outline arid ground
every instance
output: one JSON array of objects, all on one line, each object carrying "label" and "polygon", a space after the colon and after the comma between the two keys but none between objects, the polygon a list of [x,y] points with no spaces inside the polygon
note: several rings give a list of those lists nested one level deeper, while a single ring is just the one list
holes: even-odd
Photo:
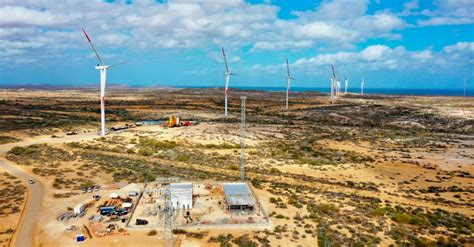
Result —
[{"label": "arid ground", "polygon": [[[240,95],[247,95],[247,176],[274,223],[270,229],[209,229],[175,232],[176,245],[189,246],[474,246],[474,98],[364,95],[347,94],[331,106],[328,95],[316,93],[295,93],[290,96],[290,110],[284,111],[284,93],[233,90],[230,94],[230,117],[224,118],[222,89],[124,89],[107,91],[107,127],[121,126],[143,120],[166,120],[171,116],[178,116],[182,119],[200,121],[195,127],[165,128],[160,125],[143,126],[109,134],[102,138],[98,136],[100,106],[98,92],[91,90],[6,90],[0,91],[0,148],[5,164],[17,167],[37,181],[34,186],[42,186],[45,191],[35,218],[27,218],[28,224],[34,224],[34,234],[31,239],[35,246],[75,246],[74,235],[65,231],[72,223],[57,221],[58,215],[85,198],[79,189],[86,184],[98,184],[106,189],[121,184],[151,182],[155,177],[177,176],[190,181],[238,181],[240,158],[239,126],[240,120]],[[0,169],[0,246],[7,246],[12,236],[15,244],[21,213],[27,193],[33,185]],[[142,246],[159,245],[163,242],[161,228],[156,235],[146,231],[123,229],[116,234],[86,240],[85,246]],[[78,135],[66,135],[72,130]]]}]

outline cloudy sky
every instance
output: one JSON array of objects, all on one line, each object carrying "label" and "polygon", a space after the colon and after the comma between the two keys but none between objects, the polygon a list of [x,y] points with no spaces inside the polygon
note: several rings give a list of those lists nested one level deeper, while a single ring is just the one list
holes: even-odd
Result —
[{"label": "cloudy sky", "polygon": [[108,70],[108,83],[151,86],[156,85],[223,86],[223,63],[219,47],[225,46],[231,70],[239,75],[231,78],[231,86],[285,86],[285,57],[289,59],[295,87],[324,87],[329,85],[330,65],[334,64],[340,76],[349,78],[350,82],[358,84],[363,76],[367,87],[380,88],[462,88],[465,76],[474,76],[474,0],[462,0],[405,1],[397,0],[326,0],[320,1],[300,0],[211,0],[125,1],[77,0],[52,1],[38,0],[0,0],[0,84],[26,84],[87,85],[98,83],[99,73],[94,68],[97,61],[80,27],[86,30],[107,64],[129,62]]}]

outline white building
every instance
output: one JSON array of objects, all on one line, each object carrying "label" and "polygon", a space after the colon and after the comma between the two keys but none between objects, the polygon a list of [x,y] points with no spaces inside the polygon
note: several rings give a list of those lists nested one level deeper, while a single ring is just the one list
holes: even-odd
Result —
[{"label": "white building", "polygon": [[74,208],[74,212],[78,214],[80,214],[84,211],[84,207],[85,208],[83,203],[81,203],[77,204]]},{"label": "white building", "polygon": [[192,183],[171,183],[170,185],[171,201],[173,208],[178,209],[191,209],[193,205],[193,192]]},{"label": "white building", "polygon": [[255,201],[253,197],[251,192],[246,183],[223,183],[224,192],[226,200],[227,205],[229,210],[252,210],[255,205]]}]

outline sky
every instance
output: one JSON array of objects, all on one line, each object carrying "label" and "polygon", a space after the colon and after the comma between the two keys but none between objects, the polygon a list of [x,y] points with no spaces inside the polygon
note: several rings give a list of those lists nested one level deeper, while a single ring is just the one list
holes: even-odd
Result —
[{"label": "sky", "polygon": [[286,87],[285,58],[288,58],[293,81],[291,87],[330,87],[331,65],[334,65],[340,78],[348,78],[350,85],[358,86],[363,76],[366,88],[415,88],[436,89],[463,88],[466,75],[470,84],[474,85],[474,0],[422,0],[418,1],[384,0],[324,0],[320,1],[302,0],[153,0],[131,1],[73,0],[57,1],[33,0],[0,0],[0,85],[44,84],[74,86],[99,84],[99,72],[93,68],[99,63],[80,28],[85,29],[107,65],[120,64],[107,71],[107,83],[124,84],[135,86],[224,86],[224,65],[220,47],[225,48],[231,72],[238,74],[230,79],[230,87]]}]

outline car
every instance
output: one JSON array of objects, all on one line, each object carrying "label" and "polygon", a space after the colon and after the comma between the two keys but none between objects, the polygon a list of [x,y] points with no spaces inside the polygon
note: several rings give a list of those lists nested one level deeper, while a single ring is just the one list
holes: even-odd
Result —
[{"label": "car", "polygon": [[30,178],[28,179],[27,180],[29,184],[33,184],[36,182],[32,179]]}]

